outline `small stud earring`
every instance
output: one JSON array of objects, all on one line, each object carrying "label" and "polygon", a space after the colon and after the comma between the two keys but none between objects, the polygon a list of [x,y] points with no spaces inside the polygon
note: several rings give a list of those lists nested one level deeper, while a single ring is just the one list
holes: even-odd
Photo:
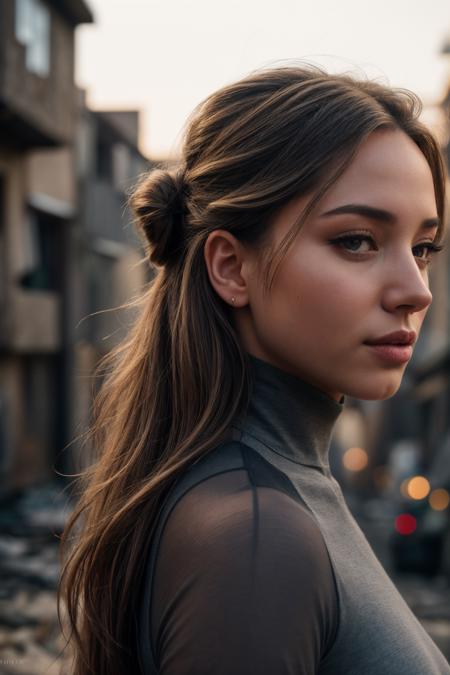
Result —
[{"label": "small stud earring", "polygon": [[236,298],[234,296],[231,298],[231,301],[234,305]]}]

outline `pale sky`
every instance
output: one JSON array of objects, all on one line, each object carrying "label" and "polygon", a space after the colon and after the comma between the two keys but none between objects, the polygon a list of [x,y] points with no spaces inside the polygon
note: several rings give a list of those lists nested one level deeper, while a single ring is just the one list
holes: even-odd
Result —
[{"label": "pale sky", "polygon": [[411,89],[420,95],[425,104],[434,104],[443,97],[450,74],[450,55],[443,56],[440,51],[450,32],[450,1],[445,0],[319,0],[315,3],[296,0],[161,0],[86,0],[95,15],[95,24],[77,28],[76,80],[79,86],[87,89],[89,105],[94,109],[142,109],[141,150],[150,157],[159,158],[175,154],[186,118],[198,102],[223,85],[233,81],[260,67],[296,59],[324,66],[331,71],[355,71],[390,84]]}]

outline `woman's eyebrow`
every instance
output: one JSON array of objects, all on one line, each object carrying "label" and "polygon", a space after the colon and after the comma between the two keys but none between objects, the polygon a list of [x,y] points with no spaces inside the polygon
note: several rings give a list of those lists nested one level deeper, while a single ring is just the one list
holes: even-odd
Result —
[{"label": "woman's eyebrow", "polygon": [[[396,216],[392,213],[383,209],[373,207],[363,204],[346,204],[321,214],[321,217],[343,214],[357,214],[387,224],[394,225],[397,221]],[[436,217],[426,219],[420,224],[420,229],[432,229],[440,226],[440,219]]]}]

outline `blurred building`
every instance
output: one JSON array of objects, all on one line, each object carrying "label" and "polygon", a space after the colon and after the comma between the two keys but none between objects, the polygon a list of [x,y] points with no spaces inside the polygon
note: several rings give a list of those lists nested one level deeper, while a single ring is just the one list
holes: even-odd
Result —
[{"label": "blurred building", "polygon": [[67,370],[74,374],[71,396],[68,400],[67,427],[74,441],[69,455],[60,467],[78,470],[90,462],[89,447],[76,440],[89,424],[93,393],[101,381],[92,382],[91,375],[98,361],[126,335],[130,314],[117,308],[139,294],[144,283],[150,279],[151,271],[143,259],[141,244],[132,226],[132,218],[127,205],[128,193],[139,177],[151,167],[152,163],[140,153],[138,146],[139,128],[139,115],[137,111],[91,111],[85,105],[83,93],[79,91],[79,122],[76,149],[76,164],[79,206],[77,231],[73,249],[72,280],[73,309],[70,319],[66,324],[72,348],[68,355]]},{"label": "blurred building", "polygon": [[2,273],[0,283],[0,378],[0,490],[19,485],[44,474],[54,458],[55,445],[61,440],[60,408],[63,300],[65,289],[64,269],[70,226],[76,212],[76,189],[72,148],[76,129],[76,115],[74,75],[74,32],[78,24],[92,21],[92,14],[82,0],[62,0],[58,2],[42,2],[38,0],[8,0],[0,4],[0,266]]},{"label": "blurred building", "polygon": [[99,355],[113,346],[103,341],[105,333],[118,329],[105,313],[87,319],[88,314],[123,303],[148,275],[141,265],[130,271],[129,265],[138,260],[139,244],[126,226],[126,189],[149,164],[137,147],[139,117],[137,111],[93,112],[86,108],[83,95],[74,84],[74,31],[79,24],[93,22],[92,14],[83,0],[5,0],[0,7],[0,496],[35,482],[54,477],[56,470],[70,470],[76,445],[65,448],[88,420],[92,384],[89,378]]}]

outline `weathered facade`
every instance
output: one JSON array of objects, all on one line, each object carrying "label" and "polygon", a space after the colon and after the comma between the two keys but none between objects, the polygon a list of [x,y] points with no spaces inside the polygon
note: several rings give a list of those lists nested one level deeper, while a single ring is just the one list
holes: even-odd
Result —
[{"label": "weathered facade", "polygon": [[9,145],[13,150],[55,146],[71,142],[75,127],[74,86],[74,30],[78,24],[92,21],[92,14],[82,0],[4,0],[0,6],[0,116],[1,122],[0,135],[2,146]]},{"label": "weathered facade", "polygon": [[85,431],[90,420],[93,388],[100,383],[91,377],[94,369],[100,359],[124,337],[128,327],[128,313],[118,308],[141,292],[142,286],[152,275],[148,265],[142,264],[143,254],[140,241],[133,229],[131,215],[127,206],[128,191],[152,164],[138,150],[139,115],[137,111],[91,111],[85,105],[80,91],[76,157],[78,201],[78,221],[72,248],[73,256],[71,268],[72,310],[66,328],[72,349],[67,355],[66,370],[73,374],[66,418],[68,434],[73,441],[70,454],[63,466],[80,470],[91,461],[89,444],[84,444],[79,436]]},{"label": "weathered facade", "polygon": [[0,5],[0,435],[0,497],[28,485],[55,477],[55,472],[67,473],[89,463],[89,449],[83,446],[82,437],[90,421],[93,387],[92,373],[99,360],[124,334],[124,316],[108,310],[126,302],[134,293],[138,293],[151,272],[141,264],[141,243],[133,232],[126,204],[126,191],[150,165],[138,148],[139,116],[137,111],[91,112],[86,106],[83,93],[74,84],[74,32],[77,24],[94,20],[87,6],[80,0],[11,0]]},{"label": "weathered facade", "polygon": [[64,387],[61,363],[64,346],[64,312],[66,293],[65,263],[71,226],[76,213],[76,185],[72,145],[75,135],[77,113],[74,78],[74,30],[79,23],[92,21],[93,17],[83,0],[45,2],[38,0],[7,0],[0,4],[0,307],[0,494],[46,477],[54,462],[57,449],[64,437],[61,410]]}]

